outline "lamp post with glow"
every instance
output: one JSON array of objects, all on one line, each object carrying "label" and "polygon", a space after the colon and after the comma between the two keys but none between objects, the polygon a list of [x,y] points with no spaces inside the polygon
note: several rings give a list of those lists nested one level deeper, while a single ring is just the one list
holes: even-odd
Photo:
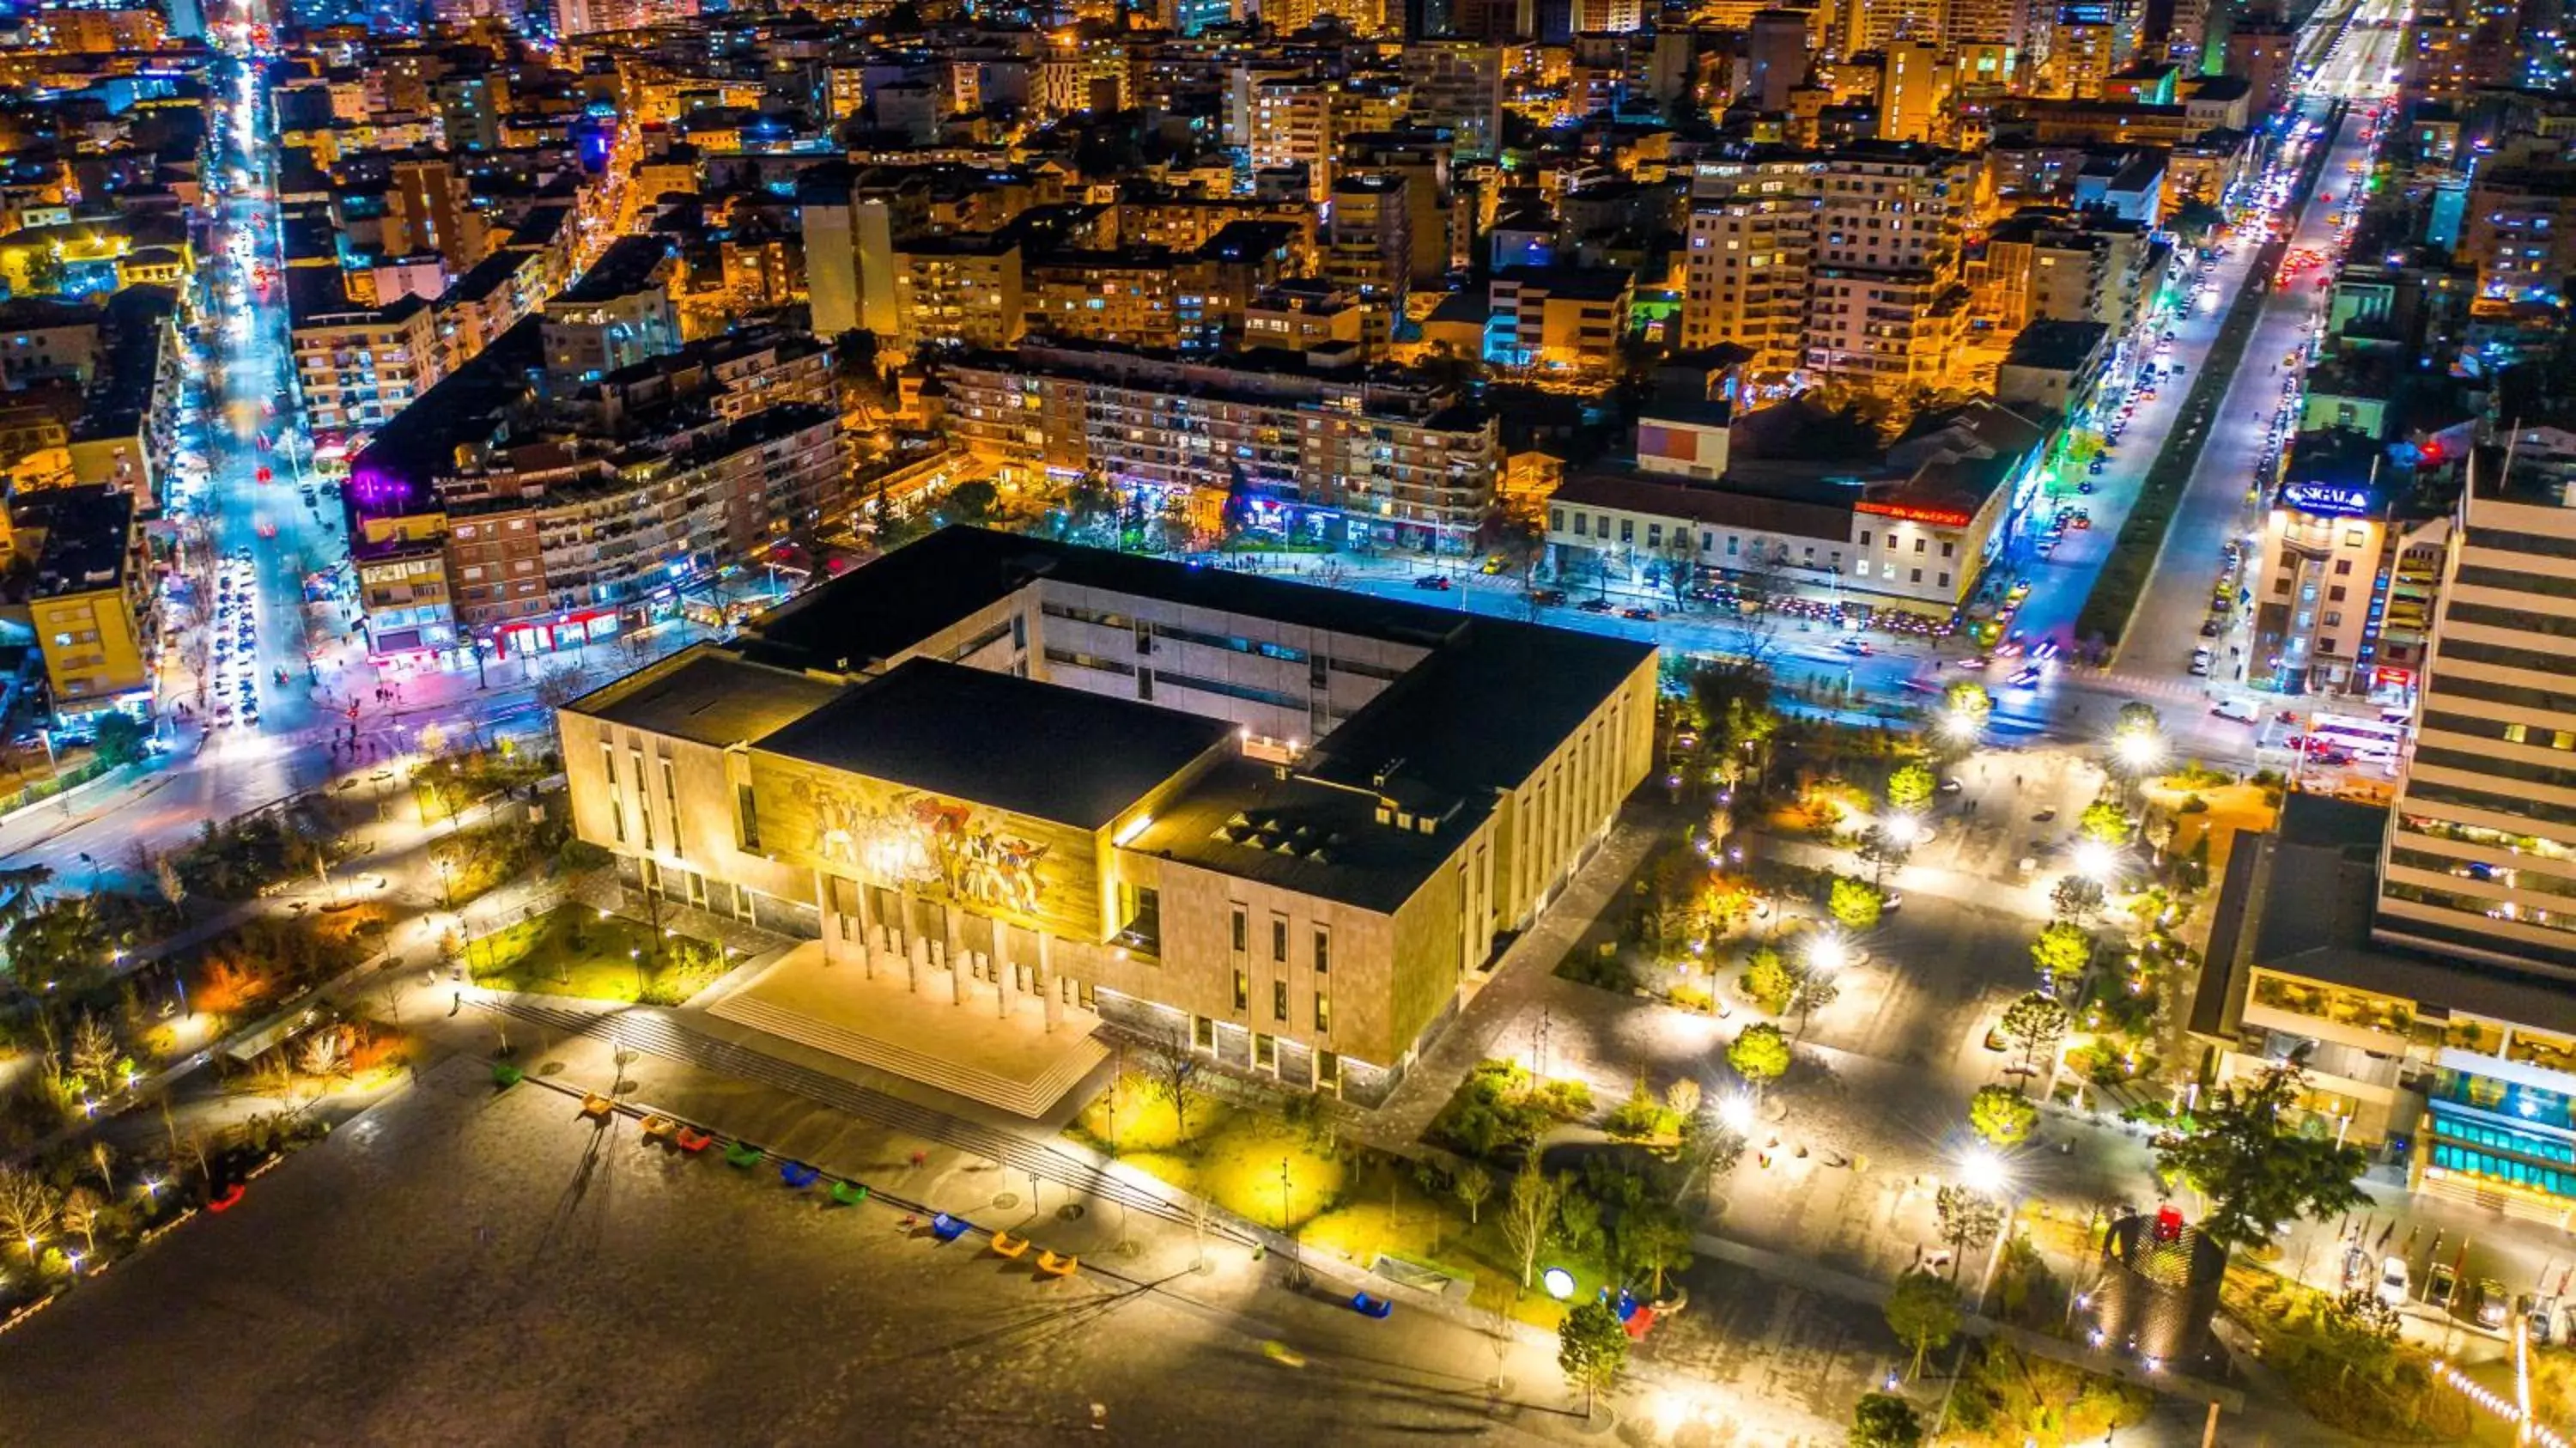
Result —
[{"label": "lamp post with glow", "polygon": [[[1973,1301],[1973,1309],[1981,1311],[1999,1261],[2004,1240],[2010,1235],[2018,1205],[2009,1169],[2003,1157],[1992,1148],[1981,1145],[1970,1150],[1960,1161],[1955,1181],[1961,1187],[2002,1205],[2002,1217]],[[1968,1342],[1963,1335],[1950,1378],[1938,1408],[1929,1437],[1936,1438],[1946,1425],[1947,1416],[1960,1375]]]}]

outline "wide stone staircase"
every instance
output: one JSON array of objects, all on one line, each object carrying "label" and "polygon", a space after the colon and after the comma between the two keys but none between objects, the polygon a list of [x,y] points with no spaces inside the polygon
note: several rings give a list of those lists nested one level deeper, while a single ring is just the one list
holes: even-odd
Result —
[{"label": "wide stone staircase", "polygon": [[1040,1118],[1111,1053],[1090,1033],[1092,1018],[1085,1012],[1067,1010],[1063,1026],[1046,1039],[1057,1047],[1044,1058],[1042,1069],[1024,1078],[934,1052],[917,1049],[783,1008],[738,992],[708,1007],[709,1015],[1032,1119]]}]

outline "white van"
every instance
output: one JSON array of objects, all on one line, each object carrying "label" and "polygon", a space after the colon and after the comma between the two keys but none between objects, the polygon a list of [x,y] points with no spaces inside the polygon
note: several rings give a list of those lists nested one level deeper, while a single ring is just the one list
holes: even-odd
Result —
[{"label": "white van", "polygon": [[2259,722],[2260,712],[2252,703],[2242,700],[2229,699],[2220,701],[2212,707],[2211,713],[2223,719],[2246,724],[2253,724]]},{"label": "white van", "polygon": [[2189,672],[2194,676],[2204,677],[2208,675],[2214,656],[2210,648],[2203,646],[2195,649],[2190,659]]}]

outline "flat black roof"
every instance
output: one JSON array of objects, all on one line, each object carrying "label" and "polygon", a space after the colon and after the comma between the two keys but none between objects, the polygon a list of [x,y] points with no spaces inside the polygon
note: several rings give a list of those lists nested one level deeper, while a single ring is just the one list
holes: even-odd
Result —
[{"label": "flat black roof", "polygon": [[617,681],[566,705],[571,712],[716,747],[745,743],[765,736],[827,704],[847,687],[751,662],[704,644],[661,665]]},{"label": "flat black roof", "polygon": [[1474,801],[1430,836],[1375,821],[1375,796],[1280,774],[1274,765],[1239,757],[1213,768],[1173,802],[1160,806],[1153,822],[1125,847],[1132,851],[1382,913],[1393,913],[1456,853],[1462,838],[1490,811],[1490,799]]},{"label": "flat black roof", "polygon": [[667,241],[651,235],[628,235],[613,242],[581,277],[551,300],[567,306],[588,305],[616,300],[640,291],[649,284],[653,273],[672,252]]},{"label": "flat black roof", "polygon": [[1098,829],[1212,749],[1231,746],[1236,729],[1227,722],[936,660],[916,659],[845,691],[832,701],[756,742],[763,751],[1084,829]]},{"label": "flat black roof", "polygon": [[923,638],[1041,577],[1343,633],[1433,648],[1455,636],[1470,620],[1451,611],[1225,570],[1043,540],[952,524],[810,591],[748,626],[744,648],[750,656],[792,667],[854,673],[916,645]]}]

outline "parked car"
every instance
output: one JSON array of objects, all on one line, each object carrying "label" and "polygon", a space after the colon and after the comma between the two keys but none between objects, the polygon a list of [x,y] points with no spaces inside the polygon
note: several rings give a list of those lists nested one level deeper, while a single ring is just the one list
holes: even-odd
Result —
[{"label": "parked car", "polygon": [[2188,672],[2197,677],[2205,677],[2209,674],[2214,655],[2209,647],[2203,646],[2195,649],[2191,657]]},{"label": "parked car", "polygon": [[1413,586],[1418,589],[1436,591],[1449,591],[1453,586],[1452,580],[1445,575],[1435,574],[1421,575],[1414,579]]},{"label": "parked car", "polygon": [[2508,1320],[2510,1299],[2503,1285],[2494,1279],[2487,1278],[2477,1281],[2472,1309],[2473,1320],[2479,1327],[2502,1332]]},{"label": "parked car", "polygon": [[2458,1294],[2458,1275],[2455,1267],[2446,1263],[2439,1263],[2432,1266],[2428,1274],[2424,1297],[2426,1303],[2437,1310],[2447,1312],[2453,1307]]},{"label": "parked car", "polygon": [[1653,621],[1656,617],[1655,610],[1642,606],[1631,606],[1620,610],[1621,617],[1637,621]]},{"label": "parked car", "polygon": [[1564,590],[1553,588],[1530,589],[1525,595],[1526,601],[1536,606],[1561,606],[1567,601]]},{"label": "parked car", "polygon": [[1576,605],[1581,611],[1600,614],[1607,614],[1613,611],[1613,607],[1606,597],[1595,597],[1583,600]]},{"label": "parked car", "polygon": [[2410,1297],[2411,1277],[2407,1263],[2402,1257],[2391,1255],[2383,1260],[2380,1277],[2376,1291],[2380,1301],[2392,1307],[2401,1307]]}]

